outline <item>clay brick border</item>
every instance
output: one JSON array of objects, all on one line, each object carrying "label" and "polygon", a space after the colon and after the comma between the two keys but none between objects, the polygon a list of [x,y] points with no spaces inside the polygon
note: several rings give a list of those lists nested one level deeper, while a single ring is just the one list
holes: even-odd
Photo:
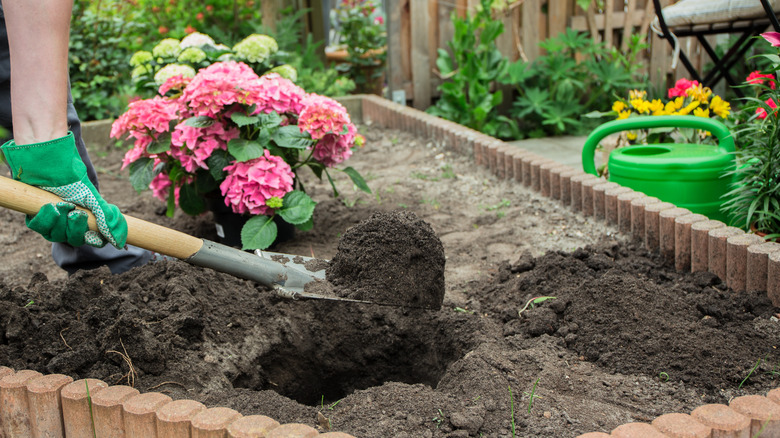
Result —
[{"label": "clay brick border", "polygon": [[[625,187],[603,181],[583,183],[598,178],[566,167],[457,124],[373,95],[357,95],[344,98],[344,104],[355,110],[351,115],[354,122],[367,122],[428,136],[448,149],[470,157],[496,174],[529,187],[578,211],[620,227],[621,233],[631,233],[653,251],[664,251],[680,270],[710,270],[736,291],[757,288],[765,290],[775,306],[780,306],[780,251],[776,246],[762,243],[740,230],[715,221],[706,220],[668,203],[637,201],[649,197]],[[62,436],[62,431],[69,437],[93,437],[87,384],[97,427],[110,426],[124,431],[126,436],[160,437],[195,436],[291,438],[356,438],[341,432],[320,433],[313,427],[298,423],[283,424],[262,415],[243,416],[235,410],[221,407],[209,407],[192,400],[171,401],[169,397],[155,393],[141,394],[130,386],[110,386],[96,378],[74,381],[66,375],[45,375],[29,370],[15,371],[0,364],[0,436],[34,436]],[[650,423],[629,423],[616,427],[611,433],[589,432],[577,438],[622,437],[667,437],[754,436],[761,428],[772,437],[780,433],[780,387],[765,394],[737,397],[727,405],[702,405],[689,414],[671,413],[659,416]]]}]

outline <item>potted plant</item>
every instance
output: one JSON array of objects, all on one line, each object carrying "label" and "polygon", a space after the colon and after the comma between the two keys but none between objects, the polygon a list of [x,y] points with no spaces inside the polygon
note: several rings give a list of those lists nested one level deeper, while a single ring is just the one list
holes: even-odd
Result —
[{"label": "potted plant", "polygon": [[[735,182],[723,209],[733,225],[752,230],[768,239],[775,239],[780,236],[780,124],[778,118],[778,104],[780,96],[777,84],[777,73],[780,68],[780,58],[775,54],[763,55],[772,65],[766,72],[752,72],[746,80],[746,86],[753,88],[756,94],[745,98],[747,103],[742,111],[750,116],[746,122],[740,125],[736,133],[737,141],[737,167],[733,174]],[[768,32],[761,35],[774,47],[780,47],[780,33]]]},{"label": "potted plant", "polygon": [[384,17],[375,0],[341,0],[339,4],[333,11],[331,15],[331,21],[338,34],[337,43],[326,49],[326,54],[330,60],[341,61],[336,68],[346,74],[355,82],[357,93],[369,93],[381,95],[383,85],[387,38]]},{"label": "potted plant", "polygon": [[[310,168],[318,178],[327,175],[336,196],[339,196],[329,172],[351,155],[353,147],[362,145],[363,140],[343,106],[330,98],[307,92],[274,72],[259,76],[245,63],[227,61],[215,63],[201,70],[192,78],[181,74],[169,77],[160,87],[158,96],[130,103],[127,111],[114,122],[111,136],[117,138],[125,136],[133,141],[133,146],[125,155],[122,168],[129,168],[131,182],[137,191],[151,189],[156,197],[166,202],[168,215],[172,216],[177,206],[192,216],[222,206],[245,218],[240,237],[242,249],[264,249],[272,245],[278,234],[277,223],[286,223],[303,230],[311,229],[315,203],[306,193],[297,173],[304,167]],[[363,178],[351,167],[341,168],[361,190],[371,193]]]}]

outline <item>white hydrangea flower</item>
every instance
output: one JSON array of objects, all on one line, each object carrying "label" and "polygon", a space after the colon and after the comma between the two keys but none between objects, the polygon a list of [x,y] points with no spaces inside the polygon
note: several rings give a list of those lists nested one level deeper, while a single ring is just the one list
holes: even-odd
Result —
[{"label": "white hydrangea flower", "polygon": [[135,67],[151,62],[153,60],[153,56],[151,52],[146,51],[138,51],[133,54],[129,62],[130,66]]},{"label": "white hydrangea flower", "polygon": [[157,85],[161,85],[165,83],[169,78],[179,75],[181,75],[186,78],[193,78],[196,74],[195,70],[191,67],[187,65],[177,64],[169,64],[164,67],[157,72],[154,77],[154,80]]},{"label": "white hydrangea flower", "polygon": [[202,49],[205,46],[216,46],[215,40],[209,36],[209,35],[197,32],[193,32],[182,39],[180,43],[180,48],[183,50],[191,47],[200,48]]},{"label": "white hydrangea flower", "polygon": [[180,41],[172,38],[166,38],[161,41],[153,48],[152,53],[155,58],[176,58],[180,53],[182,49],[179,47]]},{"label": "white hydrangea flower", "polygon": [[195,63],[199,63],[205,60],[207,56],[205,52],[201,49],[196,47],[188,47],[182,51],[177,60],[178,62]]},{"label": "white hydrangea flower", "polygon": [[297,70],[289,64],[285,64],[272,68],[268,73],[276,73],[283,78],[287,79],[293,82],[297,81]]},{"label": "white hydrangea flower", "polygon": [[137,80],[140,77],[147,74],[151,73],[151,67],[148,65],[139,65],[133,69],[131,75],[133,80]]},{"label": "white hydrangea flower", "polygon": [[278,44],[272,37],[265,35],[257,34],[253,34],[244,39],[233,47],[233,51],[238,59],[244,61],[251,63],[257,63],[265,61],[270,55],[278,51]]}]

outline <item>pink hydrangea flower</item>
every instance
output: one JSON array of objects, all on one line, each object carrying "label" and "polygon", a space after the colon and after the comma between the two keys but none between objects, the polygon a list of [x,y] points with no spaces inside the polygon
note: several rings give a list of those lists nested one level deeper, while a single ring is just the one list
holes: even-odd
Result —
[{"label": "pink hydrangea flower", "polygon": [[256,113],[269,113],[274,111],[280,114],[291,113],[296,115],[300,113],[303,108],[303,102],[306,97],[306,92],[288,79],[282,78],[278,73],[269,73],[261,76],[253,94],[250,98],[252,103],[257,105]]},{"label": "pink hydrangea flower", "polygon": [[681,78],[676,82],[674,87],[668,90],[668,96],[670,99],[682,96],[686,96],[686,91],[690,88],[698,86],[698,81],[691,81],[685,78]]},{"label": "pink hydrangea flower", "polygon": [[226,167],[227,176],[220,186],[221,192],[225,199],[225,204],[231,207],[234,212],[241,214],[247,213],[255,215],[267,215],[273,213],[273,209],[267,206],[266,202],[272,198],[283,198],[286,193],[292,191],[294,175],[289,165],[280,157],[272,155],[266,149],[263,156],[246,162],[237,162]]},{"label": "pink hydrangea flower", "polygon": [[302,132],[308,132],[314,140],[318,140],[329,134],[340,134],[352,124],[349,115],[344,107],[338,102],[328,97],[319,95],[312,93],[304,101],[304,106],[301,112],[298,120],[298,124]]},{"label": "pink hydrangea flower", "polygon": [[763,74],[758,71],[753,71],[747,76],[746,81],[747,82],[754,85],[758,85],[762,84],[767,80],[771,89],[776,89],[775,79],[774,75],[770,74]]},{"label": "pink hydrangea flower", "polygon": [[340,136],[329,134],[318,141],[313,150],[313,157],[327,167],[332,167],[348,159],[352,154],[351,148],[353,144],[354,136]]},{"label": "pink hydrangea flower", "polygon": [[180,105],[177,101],[163,98],[161,95],[150,99],[138,100],[130,103],[126,112],[116,119],[112,125],[110,136],[118,139],[127,134],[131,137],[138,139],[144,137],[169,131],[169,122],[178,118],[180,109]]},{"label": "pink hydrangea flower", "polygon": [[239,137],[239,129],[232,126],[228,128],[221,122],[216,122],[209,127],[199,128],[188,126],[183,122],[177,125],[172,134],[170,155],[181,162],[184,169],[188,172],[194,172],[199,168],[208,169],[206,161],[216,149],[227,150],[227,143],[231,140]]},{"label": "pink hydrangea flower", "polygon": [[259,85],[259,78],[253,70],[245,64],[232,61],[228,61],[213,64],[199,71],[196,75],[184,89],[182,94],[181,99],[187,103],[193,115],[216,118],[223,109],[235,103],[244,104],[251,104],[249,96],[255,93]]},{"label": "pink hydrangea flower", "polygon": [[[763,107],[758,107],[756,110],[757,117],[760,119],[765,119],[768,115],[766,111]],[[765,102],[771,109],[776,110],[778,107],[777,103],[771,98],[770,98],[765,101]],[[774,114],[777,111],[773,111]]]},{"label": "pink hydrangea flower", "polygon": [[163,96],[172,89],[177,90],[183,90],[191,82],[192,78],[185,77],[182,75],[177,75],[167,79],[159,88],[158,91],[161,96]]}]

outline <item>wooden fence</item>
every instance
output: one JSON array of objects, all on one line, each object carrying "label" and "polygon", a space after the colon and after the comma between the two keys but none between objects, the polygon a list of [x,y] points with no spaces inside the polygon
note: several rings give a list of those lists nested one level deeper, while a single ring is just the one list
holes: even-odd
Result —
[{"label": "wooden fence", "polygon": [[[637,33],[649,39],[650,48],[645,52],[642,60],[654,86],[663,87],[677,77],[684,77],[688,74],[680,66],[672,72],[669,44],[648,30],[655,14],[652,0],[603,0],[603,10],[596,10],[594,0],[587,11],[581,9],[574,0],[510,0],[507,11],[499,17],[504,23],[505,30],[496,43],[502,53],[512,61],[522,58],[532,60],[540,55],[539,42],[563,32],[567,27],[588,32],[597,40],[625,51],[630,36]],[[477,5],[480,0],[385,0],[388,31],[388,73],[389,97],[398,102],[403,100],[410,101],[415,108],[426,109],[438,93],[437,88],[441,82],[436,69],[437,48],[446,48],[453,35],[452,13],[463,16]],[[705,54],[700,54],[695,39],[680,39],[695,64],[709,61]],[[664,6],[672,0],[661,0]]]}]

